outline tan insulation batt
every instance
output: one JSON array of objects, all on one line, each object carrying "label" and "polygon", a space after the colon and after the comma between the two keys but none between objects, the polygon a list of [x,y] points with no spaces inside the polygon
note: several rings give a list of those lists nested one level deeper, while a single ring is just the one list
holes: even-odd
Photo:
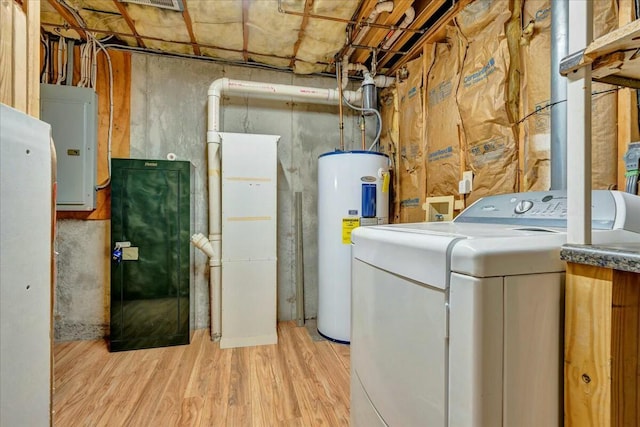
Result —
[{"label": "tan insulation batt", "polygon": [[[207,1],[190,1],[188,5],[195,37],[202,44],[217,46],[222,45],[221,40],[225,41],[224,46],[230,49],[243,50],[243,23],[242,9],[239,5],[238,0],[216,0],[215,2]],[[229,60],[242,61],[243,53],[224,50],[207,48],[203,47],[201,51],[204,55]]]},{"label": "tan insulation batt", "polygon": [[[606,189],[617,184],[617,92],[615,86],[593,82],[592,87],[592,93],[596,95],[592,96],[592,188],[597,189]],[[594,2],[594,39],[610,32],[618,27],[617,0],[600,0]]]},{"label": "tan insulation batt", "polygon": [[422,206],[425,201],[426,191],[426,180],[425,155],[426,149],[423,131],[423,107],[424,101],[423,64],[431,64],[433,60],[433,49],[428,58],[418,58],[408,63],[406,67],[408,74],[407,78],[397,83],[399,104],[399,166],[399,182],[398,195],[400,202],[399,222],[419,222],[425,220],[425,212]]},{"label": "tan insulation batt", "polygon": [[[334,54],[344,45],[346,24],[339,22],[315,19],[310,19],[305,30],[305,35],[300,44],[297,56],[298,60],[294,63],[294,72],[303,74],[328,70],[327,67],[315,63],[329,63],[332,59]],[[312,14],[331,16],[346,19],[350,19],[358,6],[358,0],[317,0],[313,2]],[[304,4],[304,0],[299,0],[299,4]]]},{"label": "tan insulation batt", "polygon": [[508,78],[511,62],[505,27],[511,16],[511,12],[502,0],[477,0],[462,10],[456,19],[462,35],[468,43],[457,99],[467,146],[467,166],[474,172],[473,189],[467,200],[471,202],[488,195],[517,191],[517,148],[514,128],[508,109]]},{"label": "tan insulation batt", "polygon": [[398,172],[399,158],[398,144],[399,140],[398,107],[397,87],[394,85],[390,87],[382,89],[379,93],[379,104],[382,121],[382,125],[380,139],[380,152],[388,155],[391,162],[392,180],[390,206],[390,222],[395,223],[399,222],[399,209],[400,201],[398,196],[399,182],[399,176]]},{"label": "tan insulation batt", "polygon": [[[532,114],[524,120],[521,125],[524,156],[524,191],[546,190],[550,188],[550,111],[547,107],[550,100],[550,74],[551,0],[525,0],[523,8],[523,22],[531,33],[523,37],[521,44],[522,69],[523,73],[521,93],[522,117]],[[592,188],[604,189],[616,183],[617,109],[617,96],[615,92],[597,93],[614,89],[609,85],[594,82],[591,89],[594,94],[592,101]],[[594,3],[594,37],[600,36],[617,28],[617,9],[615,0],[601,0]]]},{"label": "tan insulation batt", "polygon": [[[308,17],[305,31],[300,31],[303,17],[280,12],[278,8],[278,0],[245,1],[241,0],[193,0],[186,2],[195,39],[203,56],[238,62],[247,60],[278,67],[289,67],[293,64],[293,71],[298,74],[331,71],[334,54],[344,45],[346,23]],[[123,2],[124,6],[144,44],[146,48],[185,55],[195,55],[183,12]],[[109,0],[63,0],[76,10],[85,22],[86,28],[128,34],[133,34],[125,19],[120,15],[114,2]],[[352,17],[359,5],[359,0],[315,0],[310,10],[312,14],[348,19]],[[42,23],[59,25],[65,37],[80,38],[74,30],[64,30],[64,21],[47,0],[40,3]],[[281,0],[281,6],[284,11],[302,13],[305,9],[305,0]],[[138,46],[137,38],[130,36],[116,36],[130,46]],[[243,28],[243,18],[247,28],[246,47]],[[102,38],[106,36],[98,31],[95,37]],[[243,6],[247,8],[243,15]],[[246,48],[246,59],[243,52]],[[292,60],[295,53],[296,61]]]},{"label": "tan insulation batt", "polygon": [[427,113],[426,138],[428,143],[427,156],[427,197],[433,196],[458,195],[458,182],[461,178],[461,159],[463,151],[461,124],[456,97],[465,49],[463,39],[458,36],[456,28],[451,25],[447,30],[447,38],[445,42],[436,44],[435,60],[428,74],[427,91]]}]

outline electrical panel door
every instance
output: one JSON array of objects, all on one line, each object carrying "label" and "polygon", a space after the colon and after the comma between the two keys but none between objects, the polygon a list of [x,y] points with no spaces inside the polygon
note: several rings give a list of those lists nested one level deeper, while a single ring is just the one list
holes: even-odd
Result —
[{"label": "electrical panel door", "polygon": [[61,85],[41,84],[41,103],[40,114],[41,120],[50,124],[56,147],[57,161],[57,210],[68,211],[87,211],[94,210],[96,206],[96,170],[97,148],[97,95],[93,89]]}]

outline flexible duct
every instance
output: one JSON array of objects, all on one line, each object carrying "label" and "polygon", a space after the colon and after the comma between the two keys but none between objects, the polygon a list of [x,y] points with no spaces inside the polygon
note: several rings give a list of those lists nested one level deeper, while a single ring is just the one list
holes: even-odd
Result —
[{"label": "flexible duct", "polygon": [[[209,215],[209,240],[213,251],[205,250],[209,257],[210,279],[211,338],[217,341],[221,335],[221,218],[221,182],[220,149],[221,138],[219,133],[220,127],[220,101],[222,93],[235,93],[281,99],[289,99],[301,101],[321,103],[338,103],[340,98],[338,89],[327,89],[236,80],[221,77],[210,85],[208,93],[207,139],[208,151],[208,177],[209,199],[208,203]],[[361,92],[352,91],[343,91],[343,98],[351,102],[361,101]],[[205,247],[198,235],[194,235],[192,239],[197,241],[199,245]]]}]

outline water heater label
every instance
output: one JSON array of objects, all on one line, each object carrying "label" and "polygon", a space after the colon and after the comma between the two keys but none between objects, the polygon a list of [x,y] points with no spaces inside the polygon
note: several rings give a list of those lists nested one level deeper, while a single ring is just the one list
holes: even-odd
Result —
[{"label": "water heater label", "polygon": [[360,218],[342,218],[342,244],[351,244],[351,233],[353,229],[357,228],[360,224]]},{"label": "water heater label", "polygon": [[375,177],[373,176],[365,176],[361,177],[361,179],[362,182],[367,182],[372,183],[370,182],[375,182],[377,181]]}]

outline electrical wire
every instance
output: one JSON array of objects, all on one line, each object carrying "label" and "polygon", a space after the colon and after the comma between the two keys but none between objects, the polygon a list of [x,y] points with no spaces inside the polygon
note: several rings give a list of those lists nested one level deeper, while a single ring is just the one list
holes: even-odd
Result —
[{"label": "electrical wire", "polygon": [[43,63],[40,74],[40,83],[48,83],[48,73],[46,73],[48,63],[49,59],[49,54],[48,35],[44,34],[45,35],[41,34],[41,43],[44,47],[44,58]]},{"label": "electrical wire", "polygon": [[66,44],[66,40],[61,34],[58,41],[57,56],[57,79],[55,83],[59,85],[63,82],[66,76],[66,48],[67,50]]},{"label": "electrical wire", "polygon": [[[567,101],[566,99],[558,101],[551,103],[545,105],[526,115],[515,124],[519,124],[523,122],[530,117],[537,114],[541,113],[542,111],[552,107],[558,104],[563,103]],[[617,87],[615,88],[596,92],[592,92],[592,97],[597,95],[611,93],[619,91],[622,88]]]},{"label": "electrical wire", "polygon": [[107,60],[109,72],[109,118],[108,141],[107,153],[108,169],[108,176],[105,182],[96,187],[98,190],[106,188],[111,182],[111,167],[112,145],[113,116],[113,71],[110,57],[106,49],[103,44],[93,37],[94,40],[100,50],[102,50]]},{"label": "electrical wire", "polygon": [[[86,56],[87,62],[85,70],[85,79],[82,83],[91,86],[95,91],[95,87],[97,72],[97,50],[99,49],[103,51],[107,60],[109,72],[109,123],[107,147],[108,177],[104,182],[96,186],[97,191],[105,188],[111,183],[111,165],[112,143],[113,117],[113,72],[111,60],[106,48],[92,33],[86,31],[87,37],[87,42],[84,49],[83,60]],[[77,11],[63,0],[56,0],[60,4],[72,14],[81,27],[85,27],[86,23]]]}]

